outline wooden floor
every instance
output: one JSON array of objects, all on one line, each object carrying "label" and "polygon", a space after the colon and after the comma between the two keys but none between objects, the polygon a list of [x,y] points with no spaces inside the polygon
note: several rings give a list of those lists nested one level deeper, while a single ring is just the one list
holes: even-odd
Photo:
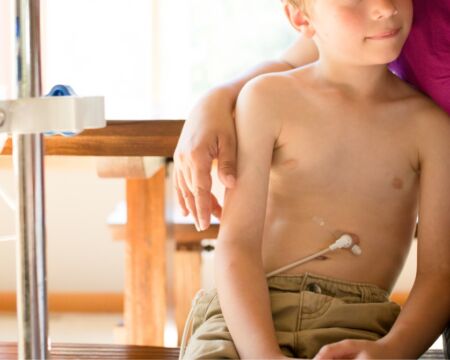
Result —
[{"label": "wooden floor", "polygon": [[[130,360],[139,359],[178,359],[179,349],[175,348],[150,347],[142,346],[112,345],[78,344],[53,344],[50,354],[50,359],[66,360],[71,359],[81,359],[79,360],[92,359]],[[17,347],[15,343],[0,343],[0,360],[18,360]]]}]

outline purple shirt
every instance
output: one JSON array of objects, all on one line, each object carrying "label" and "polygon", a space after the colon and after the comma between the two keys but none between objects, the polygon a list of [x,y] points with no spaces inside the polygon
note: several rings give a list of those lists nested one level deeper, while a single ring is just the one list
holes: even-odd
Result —
[{"label": "purple shirt", "polygon": [[414,18],[411,32],[398,59],[389,65],[390,69],[401,78],[418,88],[429,96],[448,113],[450,114],[450,0],[414,0]]}]

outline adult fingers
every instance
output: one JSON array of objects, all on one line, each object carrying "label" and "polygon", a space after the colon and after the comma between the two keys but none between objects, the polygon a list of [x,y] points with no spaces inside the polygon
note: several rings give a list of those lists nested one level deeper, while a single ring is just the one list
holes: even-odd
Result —
[{"label": "adult fingers", "polygon": [[233,136],[224,136],[219,138],[218,149],[218,175],[220,179],[224,186],[231,188],[235,185],[237,174],[236,163],[237,165],[237,154],[235,132]]},{"label": "adult fingers", "polygon": [[178,180],[178,172],[176,171],[174,171],[173,176],[173,185],[175,189],[178,202],[182,210],[183,216],[187,216],[189,213],[189,211],[186,205],[183,194],[180,188]]},{"label": "adult fingers", "polygon": [[179,174],[181,173],[178,173],[178,183],[180,188],[187,207],[189,211],[192,215],[194,219],[196,228],[199,232],[199,227],[197,213],[195,205],[195,200],[193,195],[187,186],[184,177]]},{"label": "adult fingers", "polygon": [[217,199],[214,194],[211,194],[211,203],[212,213],[216,218],[220,220],[222,213],[222,208],[219,203]]},{"label": "adult fingers", "polygon": [[186,165],[186,155],[177,150],[180,146],[180,142],[179,142],[173,158],[174,162],[173,173],[174,184],[177,194],[177,200],[180,206],[183,211],[183,215],[186,216],[191,212],[187,204],[187,195],[190,191],[190,189],[185,178],[187,176]]},{"label": "adult fingers", "polygon": [[212,159],[208,153],[198,152],[193,154],[192,158],[193,162],[191,168],[192,191],[194,196],[196,209],[201,230],[204,230],[208,228],[210,224],[210,219],[212,207],[211,200],[211,188],[212,184],[211,173]]}]

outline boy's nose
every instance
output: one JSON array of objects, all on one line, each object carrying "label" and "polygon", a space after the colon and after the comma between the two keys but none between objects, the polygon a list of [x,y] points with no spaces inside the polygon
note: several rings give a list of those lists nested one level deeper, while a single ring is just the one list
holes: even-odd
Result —
[{"label": "boy's nose", "polygon": [[371,1],[372,5],[370,10],[372,18],[376,20],[380,20],[388,18],[398,14],[398,10],[392,0],[373,0]]}]

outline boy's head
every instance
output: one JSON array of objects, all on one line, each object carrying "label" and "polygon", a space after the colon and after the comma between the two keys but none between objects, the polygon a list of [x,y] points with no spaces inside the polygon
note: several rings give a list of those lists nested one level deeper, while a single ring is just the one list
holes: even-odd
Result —
[{"label": "boy's head", "polygon": [[305,36],[313,38],[318,48],[321,57],[325,56],[330,59],[344,63],[356,65],[365,65],[386,64],[397,58],[410,31],[412,20],[412,0],[283,0],[285,13],[293,26]]}]

